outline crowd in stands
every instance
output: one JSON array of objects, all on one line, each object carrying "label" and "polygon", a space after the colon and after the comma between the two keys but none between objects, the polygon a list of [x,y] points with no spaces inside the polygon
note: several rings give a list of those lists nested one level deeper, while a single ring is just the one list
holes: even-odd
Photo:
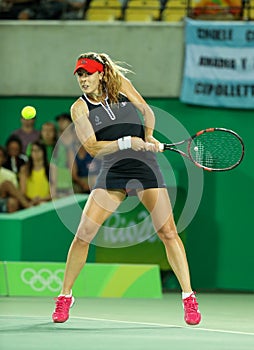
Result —
[{"label": "crowd in stands", "polygon": [[[38,20],[89,20],[90,16],[88,14],[92,6],[94,10],[98,5],[97,10],[102,12],[103,6],[116,10],[116,3],[120,10],[120,14],[111,17],[117,20],[127,20],[126,14],[128,10],[136,0],[116,0],[115,4],[112,1],[84,0],[0,0],[0,19]],[[234,19],[241,19],[243,14],[243,10],[246,4],[250,4],[252,0],[173,0],[160,0],[149,2],[149,0],[139,0],[140,8],[135,4],[136,11],[140,10],[145,11],[146,8],[158,7],[158,12],[152,15],[152,20],[182,19],[186,16],[194,18],[211,18],[219,14],[225,15],[229,15]],[[178,17],[171,14],[175,12],[180,12]]]},{"label": "crowd in stands", "polygon": [[87,0],[0,0],[0,19],[4,19],[33,20],[46,20],[69,19],[76,19],[83,18],[84,10],[85,12]]},{"label": "crowd in stands", "polygon": [[100,160],[94,159],[88,154],[77,138],[73,124],[69,113],[62,113],[57,115],[54,122],[50,121],[43,124],[39,130],[36,129],[36,118],[32,119],[28,119],[20,118],[20,128],[12,132],[7,139],[5,145],[0,146],[0,213],[11,213],[43,203],[76,193],[89,193],[95,182],[100,169]]}]

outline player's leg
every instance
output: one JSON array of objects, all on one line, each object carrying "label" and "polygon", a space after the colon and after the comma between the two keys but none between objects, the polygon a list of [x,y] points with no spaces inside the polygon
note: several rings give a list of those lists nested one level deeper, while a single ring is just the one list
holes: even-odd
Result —
[{"label": "player's leg", "polygon": [[156,232],[157,230],[158,235],[164,244],[166,250],[167,258],[179,282],[183,292],[183,302],[185,310],[185,321],[189,324],[198,324],[201,319],[194,293],[192,292],[189,269],[184,246],[178,234],[174,220],[170,201],[167,190],[166,188],[154,188],[152,189],[147,189],[139,192],[139,197],[141,201],[150,213]]},{"label": "player's leg", "polygon": [[89,245],[103,223],[117,208],[125,197],[125,193],[121,191],[109,191],[102,189],[94,189],[91,193],[86,204],[78,227],[77,232],[71,245],[68,254],[62,291],[62,294],[70,294],[73,284],[86,261],[88,253]]},{"label": "player's leg", "polygon": [[177,232],[173,216],[171,205],[169,198],[168,193],[166,188],[151,188],[138,193],[141,201],[150,213],[156,231],[163,243],[164,243],[168,260],[174,272],[178,279],[182,289],[185,292],[191,292],[190,275],[184,247],[182,242]]},{"label": "player's leg", "polygon": [[71,290],[74,283],[86,261],[88,253],[89,245],[92,240],[105,220],[114,212],[125,197],[125,193],[121,191],[109,191],[102,189],[94,189],[91,193],[83,211],[79,226],[68,253],[62,290],[56,301],[56,306],[52,316],[53,321],[59,323],[65,322],[69,317],[69,310],[74,301]]}]

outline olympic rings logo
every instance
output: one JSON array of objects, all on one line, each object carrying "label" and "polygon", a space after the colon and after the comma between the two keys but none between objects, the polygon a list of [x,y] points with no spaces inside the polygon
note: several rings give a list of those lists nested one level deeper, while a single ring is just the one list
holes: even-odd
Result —
[{"label": "olympic rings logo", "polygon": [[48,289],[49,291],[56,292],[60,291],[62,286],[64,271],[63,269],[59,269],[54,271],[48,270],[50,269],[43,268],[37,271],[35,269],[31,268],[26,268],[24,269],[23,269],[20,276],[23,282],[31,287],[34,291],[39,292],[41,292]]}]

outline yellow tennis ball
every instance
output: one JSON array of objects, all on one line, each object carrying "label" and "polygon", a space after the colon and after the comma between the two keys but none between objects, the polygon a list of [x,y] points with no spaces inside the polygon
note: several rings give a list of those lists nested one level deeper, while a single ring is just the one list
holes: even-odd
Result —
[{"label": "yellow tennis ball", "polygon": [[24,119],[31,119],[35,117],[36,115],[36,109],[32,106],[26,106],[22,109],[21,114]]}]

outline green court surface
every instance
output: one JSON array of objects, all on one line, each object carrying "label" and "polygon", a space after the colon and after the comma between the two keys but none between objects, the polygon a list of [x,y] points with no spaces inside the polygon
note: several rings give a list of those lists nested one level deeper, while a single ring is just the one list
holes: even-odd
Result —
[{"label": "green court surface", "polygon": [[38,350],[42,349],[63,350],[67,349],[108,350],[186,350],[190,349],[201,350],[254,350],[254,294],[214,294],[202,293],[198,295],[198,299],[203,320],[199,326],[186,326],[183,320],[183,310],[179,293],[164,294],[162,299],[121,299],[99,298],[77,298],[71,312],[70,319],[64,324],[54,324],[51,320],[51,314],[54,308],[54,299],[42,297],[0,297],[0,350]]}]

